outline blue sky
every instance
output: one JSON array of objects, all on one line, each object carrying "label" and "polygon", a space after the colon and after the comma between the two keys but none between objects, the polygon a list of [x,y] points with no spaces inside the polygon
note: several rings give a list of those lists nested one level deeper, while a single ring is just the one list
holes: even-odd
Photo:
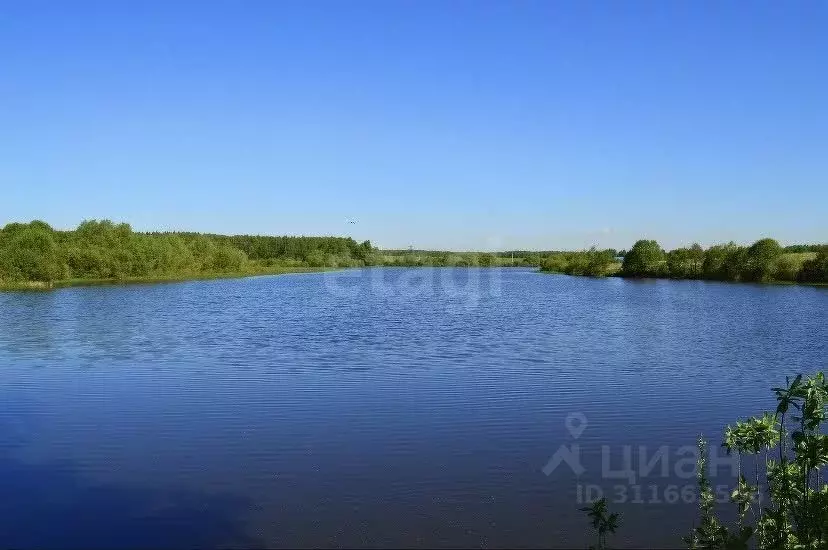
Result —
[{"label": "blue sky", "polygon": [[773,236],[784,242],[826,242],[828,232],[828,3],[813,1],[465,1],[461,0],[303,1],[12,1],[0,2],[0,222],[38,218],[60,228],[74,227],[81,219],[108,217],[140,229],[176,229],[229,233],[294,234],[348,234],[381,246],[454,249],[560,249],[594,245],[624,248],[640,237],[656,238],[666,247]]}]

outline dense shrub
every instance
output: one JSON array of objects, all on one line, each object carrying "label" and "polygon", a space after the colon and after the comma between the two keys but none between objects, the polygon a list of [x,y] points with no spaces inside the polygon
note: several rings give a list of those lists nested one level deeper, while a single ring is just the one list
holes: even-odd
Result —
[{"label": "dense shrub", "polygon": [[783,253],[783,249],[775,239],[765,238],[757,241],[744,251],[743,264],[740,270],[740,276],[742,280],[763,282],[771,279],[776,261]]},{"label": "dense shrub", "polygon": [[60,250],[55,240],[54,231],[46,223],[36,221],[29,224],[9,224],[0,233],[0,279],[15,280],[44,281],[51,281],[65,276],[67,270]]},{"label": "dense shrub", "polygon": [[803,263],[798,279],[803,282],[828,282],[828,246],[823,246],[817,253],[816,257]]},{"label": "dense shrub", "polygon": [[541,261],[541,270],[572,275],[580,275],[598,277],[608,275],[612,265],[616,263],[614,250],[598,250],[594,246],[590,250],[581,252],[557,253],[548,256]]},{"label": "dense shrub", "polygon": [[128,224],[115,224],[108,220],[86,220],[73,231],[55,231],[45,222],[35,221],[28,224],[12,223],[0,230],[0,281],[53,281],[59,279],[112,279],[242,272],[270,267],[331,266],[356,266],[368,264],[376,253],[369,240],[359,243],[350,238],[332,237],[289,237],[227,236],[191,233],[135,233]]},{"label": "dense shrub", "polygon": [[622,275],[632,277],[655,277],[667,274],[666,257],[665,253],[658,243],[653,240],[639,240],[633,246],[625,255],[622,266]]},{"label": "dense shrub", "polygon": [[[747,248],[733,243],[715,245],[705,250],[697,243],[688,248],[679,248],[666,252],[654,240],[638,240],[629,251],[623,251],[623,262],[618,275],[626,277],[668,277],[676,279],[704,279],[708,280],[764,282],[777,281],[820,283],[828,283],[828,245],[802,245],[784,248],[775,239],[765,238],[757,241]],[[601,275],[611,274],[615,259],[611,248],[600,252],[594,248],[589,251],[552,253],[541,261],[541,270],[576,275]],[[791,247],[806,252],[790,252]]]}]

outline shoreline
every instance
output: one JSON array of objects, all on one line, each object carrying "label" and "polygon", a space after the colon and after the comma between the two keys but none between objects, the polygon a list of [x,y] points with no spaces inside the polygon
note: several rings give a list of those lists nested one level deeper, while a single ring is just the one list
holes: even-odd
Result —
[{"label": "shoreline", "polygon": [[[105,278],[97,279],[67,279],[48,282],[40,281],[0,281],[0,292],[42,292],[74,287],[99,286],[146,285],[200,281],[249,278],[253,277],[325,272],[354,269],[361,269],[357,267],[280,267],[253,272],[204,273],[149,277]],[[610,273],[600,276],[581,275],[541,269],[536,266],[439,266],[423,265],[419,266],[375,265],[364,268],[378,268],[417,269],[433,267],[473,269],[526,268],[534,268],[534,273],[598,279],[607,278],[616,278],[634,280],[696,281],[722,283],[785,286],[828,287],[828,283],[818,282],[776,281],[735,281],[712,279],[678,279],[667,277],[626,277],[617,272]]]},{"label": "shoreline", "polygon": [[343,268],[323,267],[281,267],[252,272],[200,273],[164,276],[88,279],[67,279],[48,282],[40,281],[0,281],[0,292],[23,291],[42,292],[64,288],[91,286],[149,285],[156,284],[211,280],[234,279],[262,276],[325,272]]},{"label": "shoreline", "polygon": [[563,275],[573,277],[581,277],[597,279],[612,278],[617,278],[627,280],[643,280],[666,281],[696,281],[714,283],[761,285],[788,286],[797,286],[828,287],[828,283],[824,282],[812,282],[790,281],[779,280],[757,281],[724,280],[720,279],[688,278],[654,277],[643,277],[625,276],[617,272],[594,276],[590,275],[570,274],[558,271],[545,270],[540,267],[536,272],[545,274],[558,275]]}]

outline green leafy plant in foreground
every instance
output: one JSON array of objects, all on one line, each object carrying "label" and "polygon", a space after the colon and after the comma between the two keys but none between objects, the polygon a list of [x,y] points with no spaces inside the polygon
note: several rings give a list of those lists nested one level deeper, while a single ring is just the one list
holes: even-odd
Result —
[{"label": "green leafy plant in foreground", "polygon": [[[825,471],[828,464],[828,436],[822,432],[826,423],[826,409],[828,405],[828,384],[823,372],[806,378],[799,374],[793,381],[787,378],[785,387],[773,388],[777,403],[776,413],[746,419],[726,428],[722,447],[737,456],[738,479],[729,499],[737,507],[736,525],[729,526],[716,515],[716,498],[707,472],[708,452],[706,440],[700,436],[697,469],[700,517],[697,524],[684,540],[692,549],[739,549],[752,547],[773,550],[828,550],[828,486],[825,482]],[[597,549],[606,549],[606,536],[618,528],[618,514],[607,514],[606,498],[580,510],[587,513],[598,536]],[[745,468],[745,457],[751,457],[752,471]]]},{"label": "green leafy plant in foreground", "polygon": [[592,548],[599,550],[607,548],[606,542],[607,534],[614,534],[619,524],[619,513],[608,513],[606,498],[602,498],[593,502],[590,506],[581,508],[580,511],[586,512],[597,535],[597,545]]},{"label": "green leafy plant in foreground", "polygon": [[[740,421],[726,429],[723,447],[738,456],[739,472],[737,484],[731,493],[730,500],[737,508],[737,526],[728,528],[714,513],[715,501],[706,470],[707,448],[703,437],[699,442],[698,472],[700,521],[685,540],[691,548],[746,548],[750,546],[771,549],[828,549],[828,485],[824,481],[824,470],[828,462],[828,436],[822,433],[828,401],[828,386],[824,374],[820,372],[804,380],[801,374],[792,381],[786,379],[786,387],[772,388],[777,398],[777,412]],[[752,485],[744,472],[743,457],[753,457]],[[764,489],[761,483],[762,471],[766,482]]]}]

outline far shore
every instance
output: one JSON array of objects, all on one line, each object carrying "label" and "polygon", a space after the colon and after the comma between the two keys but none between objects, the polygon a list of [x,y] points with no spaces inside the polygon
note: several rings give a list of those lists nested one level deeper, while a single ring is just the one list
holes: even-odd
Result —
[{"label": "far shore", "polygon": [[252,272],[207,273],[179,274],[167,276],[84,279],[69,279],[46,282],[42,281],[0,281],[0,291],[45,291],[71,287],[86,286],[132,285],[171,283],[193,281],[231,279],[276,275],[323,272],[341,269],[329,267],[275,267],[264,270]]},{"label": "far shore", "polygon": [[[42,281],[0,281],[0,292],[13,291],[32,291],[39,292],[72,287],[95,286],[144,285],[195,281],[234,279],[293,274],[315,273],[356,269],[361,267],[313,267],[299,266],[297,267],[274,267],[259,271],[251,272],[201,273],[146,277],[106,278],[88,279],[67,279],[48,282]],[[614,270],[606,275],[600,276],[585,276],[592,278],[623,278],[635,280],[649,279],[654,280],[679,281],[694,280],[708,282],[716,282],[738,284],[743,284],[747,282],[739,281],[692,279],[678,279],[667,277],[624,277],[619,270]],[[378,265],[365,268],[401,269],[444,268],[483,269],[521,267],[532,267],[530,266],[442,266],[418,265],[410,266]],[[762,282],[752,282],[748,284],[788,286],[801,286],[828,287],[828,283],[818,282],[798,282],[770,280]],[[540,269],[536,269],[537,273],[578,277],[583,277],[586,275],[575,275]]]}]

